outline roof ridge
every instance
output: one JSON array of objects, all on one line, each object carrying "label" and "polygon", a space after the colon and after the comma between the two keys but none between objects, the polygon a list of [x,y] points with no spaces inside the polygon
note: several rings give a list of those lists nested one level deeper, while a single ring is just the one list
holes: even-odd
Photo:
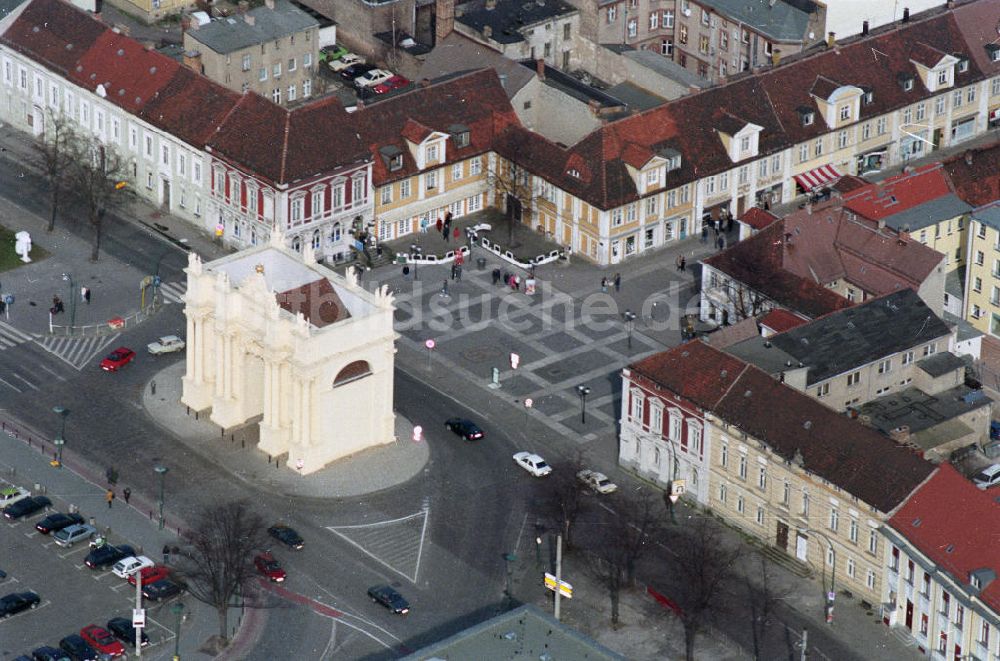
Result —
[{"label": "roof ridge", "polygon": [[286,170],[289,152],[289,142],[291,118],[291,112],[285,109],[285,117],[282,144],[281,163],[279,167],[280,179],[281,183],[286,181]]}]

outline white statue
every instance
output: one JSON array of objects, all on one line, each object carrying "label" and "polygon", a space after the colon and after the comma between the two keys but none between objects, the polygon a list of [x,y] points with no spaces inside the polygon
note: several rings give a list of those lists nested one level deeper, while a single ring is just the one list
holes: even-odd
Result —
[{"label": "white statue", "polygon": [[16,245],[15,246],[15,251],[21,258],[22,262],[27,263],[31,262],[30,254],[32,247],[30,234],[26,231],[20,231],[15,234]]}]

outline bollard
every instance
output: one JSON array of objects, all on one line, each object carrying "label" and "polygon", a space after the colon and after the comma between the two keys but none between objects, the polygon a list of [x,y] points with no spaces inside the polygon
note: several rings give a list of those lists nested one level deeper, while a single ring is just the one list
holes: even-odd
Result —
[{"label": "bollard", "polygon": [[241,438],[241,448],[244,449],[245,449],[245,437]]}]

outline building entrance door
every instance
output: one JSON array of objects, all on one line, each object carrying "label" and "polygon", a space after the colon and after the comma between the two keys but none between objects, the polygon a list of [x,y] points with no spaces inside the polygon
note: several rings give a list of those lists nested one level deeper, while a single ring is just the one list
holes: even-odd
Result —
[{"label": "building entrance door", "polygon": [[781,521],[777,521],[776,546],[782,550],[787,552],[788,542],[789,528],[787,524]]}]

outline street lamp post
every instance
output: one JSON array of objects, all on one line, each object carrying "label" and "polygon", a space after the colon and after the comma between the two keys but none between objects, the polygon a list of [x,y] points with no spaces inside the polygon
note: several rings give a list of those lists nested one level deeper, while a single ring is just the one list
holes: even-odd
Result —
[{"label": "street lamp post", "polygon": [[173,661],[180,661],[179,648],[179,642],[181,621],[185,606],[182,602],[177,602],[171,606],[171,612],[176,616],[175,635],[175,645]]},{"label": "street lamp post", "polygon": [[[804,528],[801,532],[815,534],[821,537],[827,544],[832,558],[831,569],[831,578],[829,591],[824,595],[825,607],[825,615],[827,624],[832,625],[833,621],[834,598],[835,594],[836,566],[836,550],[830,539],[823,533],[817,530],[809,528]],[[826,588],[825,581],[825,567],[826,563],[824,559],[822,566],[824,579],[823,584],[824,589]]]},{"label": "street lamp post", "polygon": [[154,468],[155,472],[159,474],[160,478],[159,509],[159,529],[163,530],[165,525],[164,518],[164,500],[165,476],[169,469],[167,467],[160,465],[156,465]]},{"label": "street lamp post", "polygon": [[61,467],[62,451],[65,440],[65,433],[66,419],[70,411],[62,406],[54,406],[52,411],[61,417],[60,431],[57,437],[54,441],[56,448],[56,457],[52,465],[57,468]]},{"label": "street lamp post", "polygon": [[70,332],[72,332],[75,325],[76,299],[76,290],[74,281],[72,276],[67,273],[63,273],[62,276],[63,281],[69,282],[69,296],[71,311],[71,315]]},{"label": "street lamp post", "polygon": [[586,397],[591,393],[590,388],[582,385],[577,385],[577,391],[581,401],[581,424],[585,424],[586,420],[585,414],[586,412]]},{"label": "street lamp post", "polygon": [[411,244],[410,249],[410,256],[413,261],[413,270],[414,280],[418,280],[418,269],[417,271],[418,264],[417,260],[421,257],[422,252],[422,248],[415,244]]},{"label": "street lamp post", "polygon": [[626,310],[622,316],[625,326],[627,334],[627,345],[630,350],[632,347],[632,335],[637,315],[630,310]]},{"label": "street lamp post", "polygon": [[512,587],[512,564],[518,557],[512,552],[508,552],[503,555],[506,565],[506,581],[505,596],[507,600],[507,607],[510,608],[513,602]]}]

